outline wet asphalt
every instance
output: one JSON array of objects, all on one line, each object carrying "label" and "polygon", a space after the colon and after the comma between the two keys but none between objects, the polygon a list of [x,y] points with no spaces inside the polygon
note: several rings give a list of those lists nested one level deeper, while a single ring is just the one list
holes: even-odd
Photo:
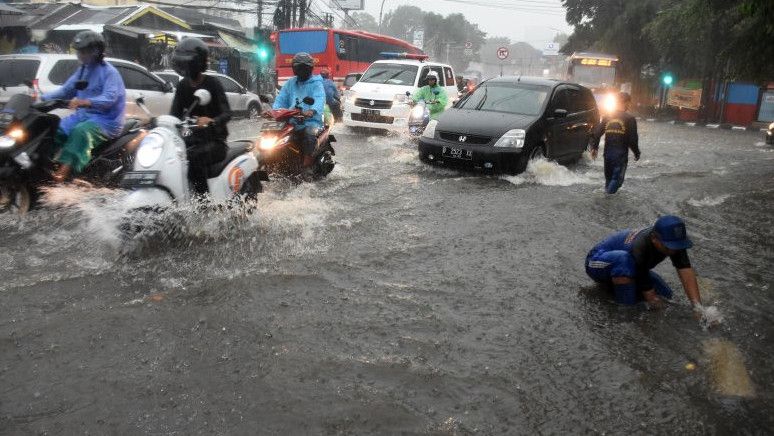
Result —
[{"label": "wet asphalt", "polygon": [[[772,345],[774,230],[774,149],[763,144],[762,134],[640,122],[642,161],[630,165],[625,185],[615,197],[602,193],[602,162],[585,159],[569,168],[538,160],[521,176],[497,177],[429,167],[419,162],[414,149],[400,136],[354,134],[338,127],[337,166],[328,179],[314,184],[268,182],[253,214],[206,211],[182,204],[176,214],[184,223],[175,234],[126,245],[117,234],[119,192],[80,188],[55,188],[44,196],[45,206],[24,219],[0,218],[0,434],[438,434],[765,434],[774,428]],[[690,253],[706,304],[714,304],[725,317],[721,326],[707,331],[694,320],[669,261],[657,268],[676,289],[674,302],[662,313],[615,306],[607,295],[594,288],[582,269],[586,252],[610,231],[646,226],[666,212],[684,217],[695,246]],[[716,339],[734,345],[755,391],[748,399],[724,394],[718,381],[724,356],[708,356],[707,344]],[[232,127],[234,137],[254,135],[256,125],[242,121]]]}]

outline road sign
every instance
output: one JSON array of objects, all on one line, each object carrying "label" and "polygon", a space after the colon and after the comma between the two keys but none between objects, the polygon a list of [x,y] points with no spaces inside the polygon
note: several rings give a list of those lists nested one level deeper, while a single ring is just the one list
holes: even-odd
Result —
[{"label": "road sign", "polygon": [[467,56],[472,56],[473,54],[473,49],[471,48],[465,48],[464,51],[464,55]]},{"label": "road sign", "polygon": [[555,56],[559,54],[559,44],[554,42],[548,42],[545,46],[542,51],[543,56]]},{"label": "road sign", "polygon": [[471,41],[466,41],[465,44],[465,49],[472,49],[473,47],[473,45]]},{"label": "road sign", "polygon": [[329,3],[329,7],[332,9],[337,9],[349,11],[358,10],[364,10],[364,0],[331,0]]},{"label": "road sign", "polygon": [[218,64],[219,70],[220,73],[226,75],[228,74],[228,60],[226,59],[220,59]]},{"label": "road sign", "polygon": [[507,47],[499,47],[497,50],[497,57],[501,60],[505,60],[509,55],[509,51]]},{"label": "road sign", "polygon": [[424,36],[424,30],[422,29],[418,29],[414,31],[413,36],[413,45],[421,49],[423,49]]}]

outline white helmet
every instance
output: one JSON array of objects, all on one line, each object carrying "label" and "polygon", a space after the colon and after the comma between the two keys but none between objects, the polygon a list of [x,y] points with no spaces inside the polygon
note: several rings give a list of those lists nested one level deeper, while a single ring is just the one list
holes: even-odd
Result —
[{"label": "white helmet", "polygon": [[437,83],[438,81],[439,83],[439,76],[437,72],[435,71],[430,71],[427,75],[425,79],[426,81],[430,79],[435,79]]}]

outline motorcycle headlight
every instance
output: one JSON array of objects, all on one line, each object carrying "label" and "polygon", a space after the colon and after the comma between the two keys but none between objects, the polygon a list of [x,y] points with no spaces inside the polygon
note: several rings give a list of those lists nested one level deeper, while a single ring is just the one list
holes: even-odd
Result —
[{"label": "motorcycle headlight", "polygon": [[507,132],[495,143],[494,147],[511,148],[519,149],[523,148],[524,144],[525,136],[526,132],[522,129],[512,129]]},{"label": "motorcycle headlight", "polygon": [[17,143],[23,141],[26,135],[23,129],[17,127],[11,129],[4,135],[0,139],[0,149],[6,149],[14,147]]},{"label": "motorcycle headlight", "polygon": [[435,135],[435,132],[438,121],[436,120],[430,120],[423,133],[422,137],[433,139]]},{"label": "motorcycle headlight", "polygon": [[774,122],[772,122],[769,126],[769,130],[774,130]]},{"label": "motorcycle headlight", "polygon": [[414,118],[415,119],[421,118],[425,115],[424,114],[425,107],[421,105],[416,105],[418,106],[414,106],[411,110],[410,117]]},{"label": "motorcycle headlight", "polygon": [[616,111],[618,104],[617,97],[615,93],[609,93],[604,96],[602,105],[604,113],[612,113]]},{"label": "motorcycle headlight", "polygon": [[162,155],[164,140],[163,136],[157,133],[149,133],[142,141],[137,151],[136,161],[143,167],[148,168],[156,164]]},{"label": "motorcycle headlight", "polygon": [[396,94],[394,98],[395,102],[400,103],[406,103],[408,100],[408,96],[405,95],[405,93],[403,94]]},{"label": "motorcycle headlight", "polygon": [[267,136],[266,137],[262,137],[259,144],[259,148],[264,151],[269,151],[275,148],[288,142],[290,138],[288,135],[278,140],[275,136]]}]

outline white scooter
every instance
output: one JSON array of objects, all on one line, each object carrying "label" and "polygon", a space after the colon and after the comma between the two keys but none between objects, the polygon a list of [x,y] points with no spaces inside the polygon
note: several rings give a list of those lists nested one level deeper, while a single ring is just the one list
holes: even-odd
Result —
[{"label": "white scooter", "polygon": [[[196,133],[196,118],[187,116],[198,105],[205,106],[211,102],[211,94],[206,90],[200,89],[195,92],[195,103],[184,113],[184,121],[169,115],[163,115],[156,118],[154,128],[144,137],[137,150],[133,170],[125,174],[121,186],[132,190],[125,199],[124,210],[130,213],[136,211],[163,210],[174,202],[186,202],[195,195],[188,178],[188,162],[186,156],[186,144],[183,138]],[[228,151],[224,160],[210,166],[208,173],[213,176],[207,180],[210,196],[215,203],[221,203],[241,195],[251,198],[262,191],[261,179],[268,180],[266,175],[261,176],[258,170],[258,152],[252,141],[247,140],[228,142]],[[141,102],[140,106],[147,112],[147,108]]]}]

